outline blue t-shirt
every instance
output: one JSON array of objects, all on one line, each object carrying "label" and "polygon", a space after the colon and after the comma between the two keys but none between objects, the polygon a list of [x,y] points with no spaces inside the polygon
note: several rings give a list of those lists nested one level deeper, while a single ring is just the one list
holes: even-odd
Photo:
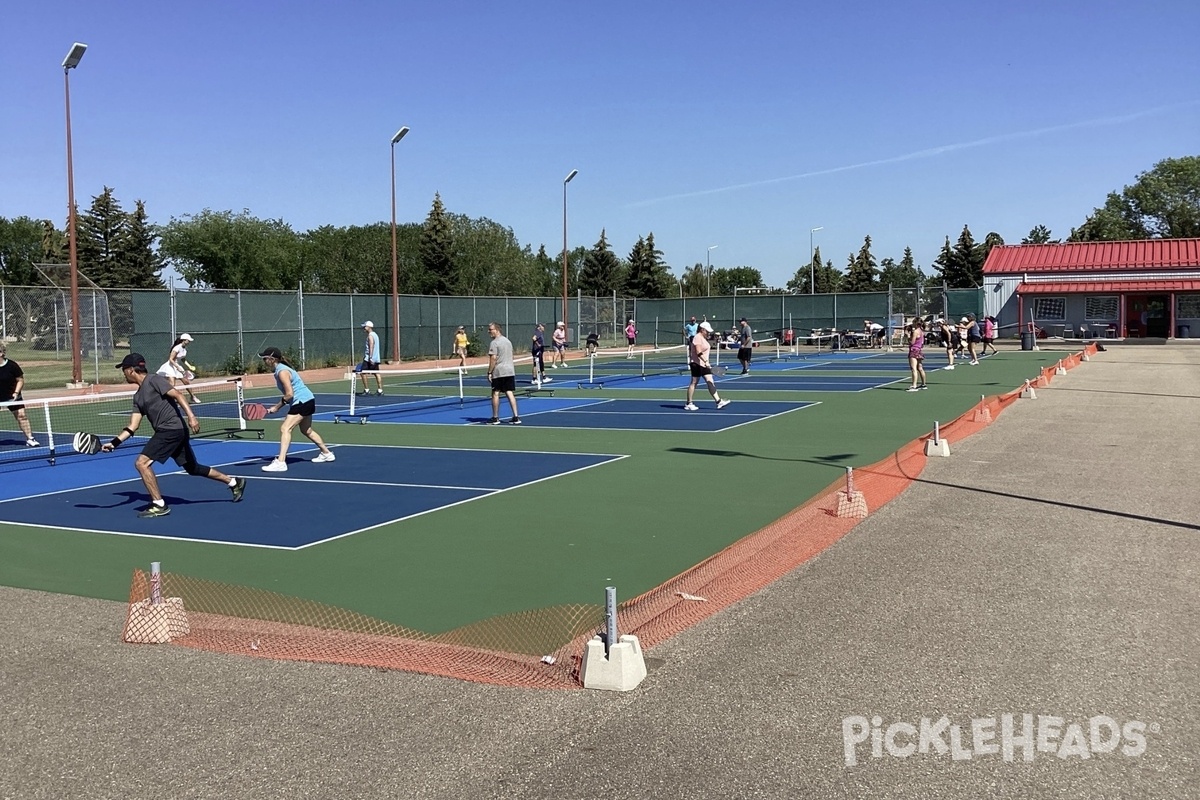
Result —
[{"label": "blue t-shirt", "polygon": [[698,331],[699,325],[698,323],[693,321],[685,324],[685,335],[690,340],[695,337]]},{"label": "blue t-shirt", "polygon": [[292,390],[292,405],[315,399],[315,395],[306,385],[295,369],[282,363],[277,363],[274,374],[278,389],[281,393],[285,393],[285,386],[280,373],[289,372]]}]

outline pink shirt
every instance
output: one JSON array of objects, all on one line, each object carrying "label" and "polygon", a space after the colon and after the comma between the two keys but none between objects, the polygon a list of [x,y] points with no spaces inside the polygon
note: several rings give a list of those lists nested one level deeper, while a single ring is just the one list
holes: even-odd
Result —
[{"label": "pink shirt", "polygon": [[701,366],[709,366],[708,355],[711,348],[710,344],[704,335],[698,334],[693,338],[689,348],[689,360]]}]

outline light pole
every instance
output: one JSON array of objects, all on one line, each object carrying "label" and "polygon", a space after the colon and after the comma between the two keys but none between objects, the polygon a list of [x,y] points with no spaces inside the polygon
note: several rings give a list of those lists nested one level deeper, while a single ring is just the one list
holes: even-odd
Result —
[{"label": "light pole", "polygon": [[78,284],[76,213],[73,186],[73,166],[69,79],[70,70],[77,67],[87,48],[86,44],[75,42],[62,63],[64,71],[66,115],[66,138],[68,201],[69,276],[70,288],[72,360],[72,382],[77,385],[82,383],[81,342]]},{"label": "light pole", "polygon": [[707,296],[711,296],[711,252],[713,249],[717,249],[718,245],[712,245],[707,248],[706,259],[707,286],[706,290]]},{"label": "light pole", "polygon": [[815,272],[814,257],[813,234],[818,231],[823,230],[823,226],[821,226],[810,229],[810,294],[815,294]]},{"label": "light pole", "polygon": [[409,132],[409,128],[405,125],[395,133],[391,140],[391,244],[392,266],[392,306],[391,335],[393,347],[393,362],[398,363],[400,359],[399,338],[398,272],[396,209],[395,145]]},{"label": "light pole", "polygon": [[578,169],[572,169],[563,182],[563,258],[562,281],[562,302],[561,319],[564,324],[565,328],[569,330],[568,309],[568,227],[567,204],[567,185],[578,173]]}]

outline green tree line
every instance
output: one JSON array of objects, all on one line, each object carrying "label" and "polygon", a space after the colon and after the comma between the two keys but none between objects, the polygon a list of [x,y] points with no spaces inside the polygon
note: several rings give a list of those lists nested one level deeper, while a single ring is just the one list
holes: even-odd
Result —
[{"label": "green tree line", "polygon": [[[83,274],[104,288],[151,288],[161,286],[163,266],[172,265],[190,285],[201,288],[293,289],[302,281],[307,291],[389,293],[392,285],[392,229],[387,223],[296,231],[284,220],[259,219],[250,213],[207,209],[153,225],[141,200],[127,213],[108,186],[78,215],[78,266]],[[436,194],[425,221],[396,226],[396,273],[399,292],[410,294],[555,296],[562,293],[564,254],[521,244],[512,229],[490,219],[451,213]],[[708,269],[704,264],[694,263],[675,276],[650,232],[640,236],[628,255],[615,254],[603,229],[594,245],[574,248],[565,254],[568,292],[650,298],[732,294],[737,287],[765,287],[760,270],[752,266]],[[1120,192],[1113,192],[1067,238],[1080,241],[1200,236],[1200,157],[1165,158]],[[875,258],[869,234],[857,253],[850,253],[842,270],[815,249],[811,263],[800,266],[784,288],[797,292],[862,292],[935,281],[956,289],[981,285],[983,264],[992,248],[1005,242],[993,231],[978,242],[966,224],[953,243],[948,235],[928,272],[914,262],[911,246],[899,258]],[[50,221],[0,217],[0,282],[10,285],[36,285],[43,282],[32,265],[37,262],[66,263],[67,235]],[[1054,242],[1047,227],[1038,224],[1021,242]]]}]

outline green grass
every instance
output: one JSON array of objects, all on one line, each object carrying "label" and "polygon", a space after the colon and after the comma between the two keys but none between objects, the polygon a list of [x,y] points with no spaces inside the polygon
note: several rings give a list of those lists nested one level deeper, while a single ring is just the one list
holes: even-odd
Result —
[{"label": "green grass", "polygon": [[[642,593],[792,510],[844,475],[844,467],[869,465],[931,430],[935,420],[948,423],[985,396],[1008,392],[1063,356],[1062,352],[1003,352],[978,366],[931,374],[931,390],[909,395],[903,383],[855,394],[737,392],[733,383],[723,393],[734,400],[819,399],[818,405],[720,433],[655,432],[395,425],[318,425],[327,442],[629,454],[618,462],[491,496],[296,552],[286,552],[10,526],[0,527],[0,584],[120,600],[126,598],[131,570],[161,560],[166,570],[236,584],[250,585],[343,607],[419,630],[438,632],[500,614],[563,603],[599,603],[606,585],[616,585],[623,599]],[[680,399],[669,392],[605,390],[605,396]],[[318,487],[311,507],[337,507],[337,490]],[[306,508],[279,508],[279,513],[302,521]],[[343,382],[315,389],[342,392]],[[253,490],[271,491],[265,481]]]}]

